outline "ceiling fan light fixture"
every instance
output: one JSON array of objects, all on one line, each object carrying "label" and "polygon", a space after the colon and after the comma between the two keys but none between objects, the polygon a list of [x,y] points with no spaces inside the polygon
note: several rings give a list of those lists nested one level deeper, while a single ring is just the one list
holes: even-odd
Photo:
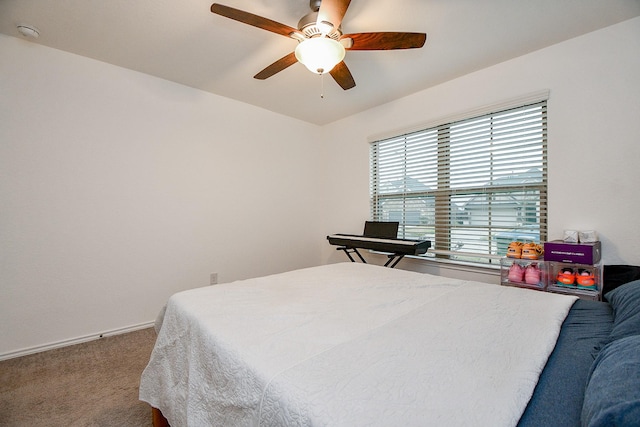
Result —
[{"label": "ceiling fan light fixture", "polygon": [[339,63],[344,59],[345,53],[345,49],[343,45],[337,41],[333,39],[325,37],[313,37],[305,40],[299,43],[295,50],[295,55],[296,59],[308,68],[312,72],[318,74],[324,74],[330,71]]}]

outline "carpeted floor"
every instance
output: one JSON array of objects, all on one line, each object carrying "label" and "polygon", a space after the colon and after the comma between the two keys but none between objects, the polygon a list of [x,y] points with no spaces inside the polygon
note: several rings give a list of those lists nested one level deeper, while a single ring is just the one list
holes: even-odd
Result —
[{"label": "carpeted floor", "polygon": [[20,427],[53,426],[103,426],[134,427],[151,425],[151,408],[137,399],[140,376],[148,361],[156,336],[153,327],[139,331],[103,338],[85,343],[0,362],[0,426]]}]

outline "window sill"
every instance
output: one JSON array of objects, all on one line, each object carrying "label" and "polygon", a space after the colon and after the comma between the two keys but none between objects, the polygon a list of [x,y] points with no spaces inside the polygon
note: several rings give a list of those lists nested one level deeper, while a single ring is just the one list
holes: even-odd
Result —
[{"label": "window sill", "polygon": [[[487,273],[496,272],[498,276],[500,272],[500,264],[482,264],[465,261],[456,260],[439,258],[428,256],[408,256],[405,258],[413,260],[411,262],[439,265],[447,265],[448,268],[457,269],[470,272],[475,271],[481,272],[487,274]],[[494,258],[499,260],[501,257]]]},{"label": "window sill", "polygon": [[[425,273],[466,280],[471,280],[495,284],[499,284],[500,280],[500,264],[481,264],[449,259],[435,258],[435,256],[418,256],[406,255],[399,264],[399,268]],[[387,257],[385,253],[370,251],[372,255]],[[484,257],[499,260],[501,256],[494,256],[486,255]],[[434,252],[430,249],[427,254],[435,255]],[[461,255],[459,252],[454,254]]]}]

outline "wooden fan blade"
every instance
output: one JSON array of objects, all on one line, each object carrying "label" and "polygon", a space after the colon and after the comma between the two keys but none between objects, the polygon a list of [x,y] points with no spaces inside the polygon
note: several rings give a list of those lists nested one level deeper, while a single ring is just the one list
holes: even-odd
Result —
[{"label": "wooden fan blade", "polygon": [[303,37],[301,32],[294,28],[266,18],[247,12],[227,6],[215,3],[211,5],[211,12],[234,20],[260,28],[269,31],[289,37],[293,34],[298,34]]},{"label": "wooden fan blade", "polygon": [[338,29],[349,6],[351,0],[322,0],[318,14],[317,23],[326,22],[333,24],[334,28]]},{"label": "wooden fan blade", "polygon": [[294,52],[292,52],[267,67],[254,76],[255,79],[263,80],[268,78],[281,71],[298,62]]},{"label": "wooden fan blade", "polygon": [[338,84],[345,90],[351,89],[356,86],[355,82],[352,75],[344,61],[342,61],[334,67],[330,72],[331,75]]},{"label": "wooden fan blade", "polygon": [[398,32],[372,32],[370,33],[359,33],[342,35],[341,40],[349,37],[352,41],[352,45],[346,49],[350,50],[383,50],[402,49],[421,48],[425,44],[426,38],[426,33]]}]

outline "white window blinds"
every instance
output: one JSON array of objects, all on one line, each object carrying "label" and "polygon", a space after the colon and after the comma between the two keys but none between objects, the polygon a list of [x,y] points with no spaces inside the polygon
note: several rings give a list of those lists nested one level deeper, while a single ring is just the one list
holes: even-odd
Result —
[{"label": "white window blinds", "polygon": [[483,115],[373,142],[371,146],[370,167],[370,188],[372,219],[379,221],[400,221],[400,238],[429,239],[437,257],[484,263],[493,261],[491,255],[505,255],[508,244],[514,240],[539,242],[546,239],[547,207],[547,134],[546,101]]}]

